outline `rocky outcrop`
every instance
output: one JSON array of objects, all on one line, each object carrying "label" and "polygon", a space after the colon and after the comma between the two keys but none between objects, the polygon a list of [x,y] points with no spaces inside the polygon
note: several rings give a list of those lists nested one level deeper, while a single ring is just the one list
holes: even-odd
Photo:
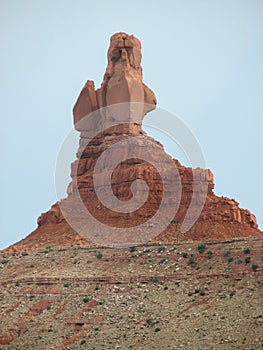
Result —
[{"label": "rocky outcrop", "polygon": [[[140,226],[154,216],[159,209],[163,194],[163,179],[159,170],[154,167],[149,160],[142,157],[129,157],[129,150],[137,151],[142,154],[150,144],[151,150],[148,156],[154,155],[158,164],[162,164],[162,169],[169,171],[169,162],[173,163],[178,173],[178,189],[174,188],[168,189],[166,194],[172,203],[178,200],[178,209],[170,223],[155,239],[165,241],[188,240],[227,239],[232,237],[261,236],[262,232],[258,229],[255,216],[247,210],[241,209],[235,200],[224,197],[218,197],[213,193],[214,183],[213,175],[210,170],[185,167],[165,153],[162,145],[148,136],[142,129],[142,120],[145,114],[154,109],[156,105],[155,95],[142,81],[141,54],[141,44],[134,36],[123,33],[118,33],[112,36],[108,56],[108,63],[101,87],[95,90],[93,81],[88,80],[82,90],[73,109],[75,129],[81,132],[77,160],[71,164],[71,174],[72,180],[68,187],[68,197],[52,206],[50,210],[38,218],[38,227],[29,237],[11,248],[17,250],[20,246],[26,249],[47,245],[65,245],[75,243],[88,244],[68,224],[65,215],[65,209],[76,222],[81,222],[82,218],[77,200],[79,196],[91,215],[99,221],[109,226],[127,228],[137,225],[140,233]],[[108,148],[114,146],[117,153],[123,151],[122,141],[126,141],[127,151],[127,158],[115,167],[111,177],[111,186],[113,194],[117,198],[115,210],[109,209],[100,201],[94,188],[93,176],[98,159],[103,155]],[[128,201],[133,198],[133,186],[136,179],[144,180],[147,184],[149,189],[147,199],[144,204],[132,212],[118,211],[118,203]],[[197,220],[191,228],[186,232],[181,233],[181,227],[192,204],[192,215],[197,214],[199,203],[204,199],[204,206]],[[107,110],[108,106],[117,106],[125,104],[125,108],[115,109],[113,115]],[[105,161],[109,165],[114,163],[114,156],[109,154]],[[96,231],[96,227],[84,222],[85,229]],[[133,103],[139,103],[140,109],[134,109]],[[132,142],[135,136],[137,141],[136,148]],[[103,179],[106,175],[102,172],[98,175]],[[175,194],[177,190],[181,192],[181,198]],[[138,184],[136,191],[140,194],[141,189]]]},{"label": "rocky outcrop", "polygon": [[[130,122],[136,121],[140,124],[144,115],[151,110],[155,108],[156,102],[155,94],[142,82],[141,53],[141,45],[139,40],[132,35],[128,35],[124,33],[117,33],[111,37],[111,41],[108,53],[108,63],[102,84],[100,88],[96,90],[93,81],[88,80],[83,88],[77,101],[73,109],[74,120],[74,124],[77,130],[81,131],[85,130],[88,131],[94,129],[94,125],[87,124],[89,118],[82,122],[81,121],[85,116],[98,109],[115,104],[127,102],[135,102],[144,103],[145,108],[140,115],[136,114],[126,110],[125,121]],[[101,118],[100,121],[102,123],[106,121]]]}]

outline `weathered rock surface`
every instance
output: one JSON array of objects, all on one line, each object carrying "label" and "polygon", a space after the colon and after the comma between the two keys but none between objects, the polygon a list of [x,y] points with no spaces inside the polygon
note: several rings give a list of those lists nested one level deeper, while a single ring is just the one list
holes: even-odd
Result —
[{"label": "weathered rock surface", "polygon": [[[89,212],[101,222],[109,226],[128,227],[143,223],[153,216],[158,209],[162,198],[162,180],[158,171],[147,161],[136,158],[128,159],[120,164],[115,168],[111,178],[113,194],[121,201],[126,201],[132,198],[131,186],[135,179],[141,179],[147,182],[149,189],[147,201],[137,210],[131,213],[122,213],[109,209],[100,202],[95,193],[93,181],[93,172],[98,159],[108,147],[116,144],[120,141],[129,140],[135,136],[139,143],[139,148],[148,147],[150,141],[153,155],[159,155],[159,161],[165,169],[168,165],[165,160],[167,156],[161,144],[148,136],[142,129],[141,125],[144,115],[156,107],[156,99],[154,94],[142,81],[141,54],[141,45],[138,39],[124,33],[119,33],[112,36],[108,56],[108,64],[101,87],[95,91],[94,82],[88,80],[81,92],[73,110],[75,128],[80,132],[80,141],[77,155],[78,159],[71,164],[71,174],[72,180],[68,187],[68,197],[60,202],[53,205],[49,211],[41,215],[38,219],[38,228],[25,239],[10,248],[15,251],[21,248],[26,249],[32,249],[50,244],[55,245],[68,245],[76,243],[87,244],[86,240],[80,237],[67,223],[60,209],[61,203],[72,211],[72,215],[81,220],[74,204],[79,194]],[[179,173],[182,190],[179,208],[170,225],[155,239],[165,241],[188,240],[229,239],[233,237],[262,236],[262,232],[258,229],[255,216],[247,210],[241,209],[235,200],[224,197],[218,197],[213,192],[214,184],[213,175],[210,170],[186,168],[176,160],[172,160]],[[198,189],[196,199],[196,210],[198,210],[199,199],[205,198],[205,204],[200,216],[192,228],[184,234],[180,233],[180,229],[190,205],[193,195],[193,177],[198,180]],[[144,104],[142,109],[134,112],[133,108],[125,108],[125,115],[116,113],[113,117],[118,125],[108,124],[109,114],[101,112],[101,108],[126,102],[130,103],[137,102]],[[97,130],[103,130],[93,138],[92,133]],[[172,190],[168,195],[174,201],[174,194]],[[84,117],[93,112],[93,116],[89,118]],[[115,160],[108,157],[109,164]]]}]

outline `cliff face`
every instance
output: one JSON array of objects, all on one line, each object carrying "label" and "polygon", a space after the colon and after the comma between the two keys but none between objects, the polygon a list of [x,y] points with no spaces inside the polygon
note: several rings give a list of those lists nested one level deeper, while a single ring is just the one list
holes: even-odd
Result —
[{"label": "cliff face", "polygon": [[[68,187],[68,197],[52,206],[50,210],[38,217],[38,228],[25,239],[10,248],[13,252],[21,248],[30,249],[47,245],[62,246],[78,242],[84,245],[89,243],[84,237],[94,242],[103,244],[105,239],[96,238],[102,227],[84,217],[82,211],[84,207],[98,223],[103,223],[105,228],[114,228],[118,233],[109,236],[111,240],[119,240],[121,228],[123,242],[132,242],[130,228],[136,227],[136,241],[138,244],[140,235],[144,235],[143,242],[148,241],[145,236],[146,228],[154,233],[149,235],[149,239],[167,241],[190,240],[227,239],[235,237],[261,236],[262,232],[258,229],[255,216],[247,210],[241,209],[235,200],[216,196],[213,192],[214,184],[213,175],[210,170],[186,168],[166,154],[161,144],[150,137],[142,130],[142,120],[145,114],[156,108],[156,96],[142,81],[141,54],[141,45],[138,39],[124,33],[119,33],[112,36],[108,56],[108,64],[101,87],[95,91],[94,81],[87,81],[80,94],[73,110],[75,129],[80,132],[80,138],[77,159],[71,166],[71,174],[72,180]],[[104,204],[96,189],[104,187],[105,192],[105,179],[109,176],[111,190],[114,194],[113,207]],[[162,226],[162,218],[157,218],[161,225],[154,231],[156,224],[147,224],[161,208],[170,218],[169,225]],[[176,181],[171,185],[164,186],[166,174],[169,174],[171,163],[177,171]],[[188,230],[181,230],[187,217],[190,221],[194,216],[198,218]],[[134,196],[133,211],[121,207],[121,204],[130,203]],[[99,159],[106,153],[102,166],[98,172],[96,169]],[[148,185],[147,196],[145,197],[144,188],[140,181],[133,182],[137,179],[142,180]],[[114,167],[118,153],[124,153],[125,157]],[[169,211],[172,204],[178,207],[172,217]],[[145,198],[142,205],[136,204],[136,198]],[[98,182],[95,187],[93,174],[97,172]],[[169,200],[162,204],[164,193]],[[107,172],[107,168],[113,166],[110,176]],[[111,147],[115,152],[107,152]],[[78,206],[81,200],[83,207]],[[201,208],[199,203],[204,203]]]}]

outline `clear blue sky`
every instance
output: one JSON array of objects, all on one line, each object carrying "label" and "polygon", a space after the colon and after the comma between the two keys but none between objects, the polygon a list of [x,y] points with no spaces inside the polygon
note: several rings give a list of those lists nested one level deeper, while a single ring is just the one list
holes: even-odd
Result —
[{"label": "clear blue sky", "polygon": [[144,82],[155,91],[159,106],[179,115],[192,131],[201,144],[208,166],[214,173],[216,182],[215,193],[237,199],[241,206],[250,210],[256,215],[261,228],[263,227],[263,185],[262,181],[263,169],[263,98],[263,0],[190,0],[134,1],[44,0],[11,0],[0,2],[0,27],[1,49],[0,64],[1,168],[1,232],[0,249],[24,237],[36,227],[37,217],[55,202],[54,173],[56,158],[61,143],[72,126],[72,108],[81,88],[87,79],[94,80],[97,88],[101,82],[106,65],[106,56],[110,35],[120,31],[135,34],[143,43]]}]

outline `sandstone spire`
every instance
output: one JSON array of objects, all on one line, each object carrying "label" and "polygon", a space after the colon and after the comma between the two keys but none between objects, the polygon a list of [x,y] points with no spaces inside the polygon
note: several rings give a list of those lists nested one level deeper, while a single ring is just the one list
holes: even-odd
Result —
[{"label": "sandstone spire", "polygon": [[[150,137],[142,130],[141,125],[144,114],[156,108],[156,99],[154,93],[142,82],[141,53],[141,45],[139,40],[132,35],[117,33],[112,36],[108,53],[108,63],[101,87],[95,91],[94,81],[88,80],[82,90],[73,109],[75,129],[81,132],[76,161],[71,164],[71,181],[68,187],[68,196],[55,204],[38,218],[38,228],[27,237],[8,249],[15,252],[21,249],[33,249],[47,245],[58,246],[72,245],[75,241],[84,245],[89,244],[84,233],[89,232],[95,239],[100,233],[100,223],[112,229],[124,228],[123,241],[132,242],[128,233],[129,227],[134,227],[140,239],[141,229],[158,211],[163,201],[163,178],[160,171],[152,165],[151,158],[155,156],[156,164],[161,164],[161,170],[168,168],[168,163],[173,163],[177,170],[178,178],[176,185],[180,187],[181,195],[177,196],[174,190],[168,186],[167,196],[170,200],[167,206],[167,213],[171,204],[179,198],[178,209],[164,230],[153,238],[158,241],[162,241],[227,239],[237,237],[262,236],[262,232],[258,229],[255,216],[247,210],[242,209],[234,199],[216,196],[213,191],[214,185],[213,175],[209,169],[193,169],[182,165],[176,160],[166,154],[162,145]],[[94,187],[94,170],[102,155],[116,145],[117,154],[123,152],[128,157],[114,168],[110,178],[110,187],[118,205],[112,210],[101,202]],[[130,201],[133,196],[134,183],[139,179],[147,183],[149,191],[148,198],[139,209],[131,212],[117,210],[120,202]],[[198,211],[199,198],[204,198],[205,202],[202,211],[193,226],[187,232],[181,233],[180,228],[188,214],[191,204],[193,214]],[[102,111],[125,105],[120,114],[108,115]],[[98,221],[98,228],[81,214],[87,210]],[[110,154],[104,158],[108,165],[115,164],[114,156]],[[144,158],[145,149],[150,143],[150,162]],[[143,107],[134,114],[134,109],[129,107],[135,102]],[[116,124],[106,124],[109,118],[116,118]],[[156,225],[148,225],[146,233],[154,230]],[[193,193],[196,182],[198,182],[198,190],[195,198]],[[98,177],[103,180],[105,173],[103,168]],[[136,148],[141,156],[129,156],[135,154]],[[128,149],[121,146],[125,140]],[[78,206],[80,197],[83,207]],[[140,192],[141,188],[139,185],[135,192]],[[136,146],[131,142],[137,140]]]},{"label": "sandstone spire", "polygon": [[[135,102],[144,103],[144,108],[140,116],[136,115],[136,122],[141,123],[143,116],[151,110],[155,109],[156,103],[155,93],[142,82],[141,51],[141,44],[139,40],[132,35],[124,33],[116,33],[111,38],[108,53],[108,63],[100,89],[95,90],[93,81],[88,80],[82,90],[73,110],[75,128],[80,131],[86,130],[92,126],[80,122],[83,117],[100,108],[120,103],[129,102]],[[126,120],[130,122],[134,121],[133,116],[126,110]]]}]

